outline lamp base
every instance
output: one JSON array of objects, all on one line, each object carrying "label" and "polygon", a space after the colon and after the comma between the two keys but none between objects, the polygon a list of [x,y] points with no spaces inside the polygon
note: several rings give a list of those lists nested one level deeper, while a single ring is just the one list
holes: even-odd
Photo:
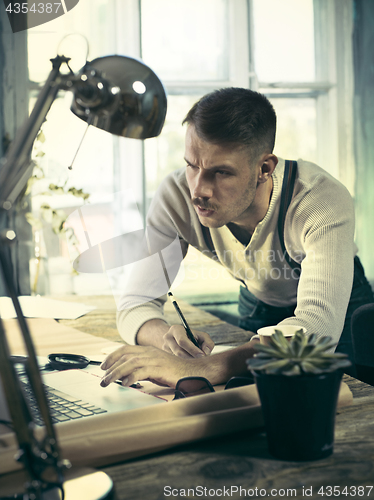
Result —
[{"label": "lamp base", "polygon": [[[99,500],[115,500],[113,483],[109,476],[103,472],[92,469],[72,469],[64,474],[65,479],[63,485],[65,495],[64,500]],[[27,479],[25,473],[23,472],[12,473],[3,477],[0,481],[0,500],[31,500],[28,494],[24,492],[20,492],[20,490]],[[43,493],[40,500],[61,500],[62,496],[61,491],[57,488],[53,488]]]}]

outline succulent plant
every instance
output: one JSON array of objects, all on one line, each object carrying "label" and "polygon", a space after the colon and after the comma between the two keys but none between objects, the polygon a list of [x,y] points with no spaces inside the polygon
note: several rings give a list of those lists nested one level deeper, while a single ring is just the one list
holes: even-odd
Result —
[{"label": "succulent plant", "polygon": [[268,346],[259,343],[255,346],[258,353],[252,358],[247,360],[247,366],[249,370],[259,371],[268,374],[279,374],[291,376],[307,374],[319,374],[327,372],[331,372],[351,365],[351,362],[347,359],[347,355],[342,353],[332,353],[327,351],[336,345],[332,341],[331,337],[319,337],[315,334],[305,334],[302,329],[297,331],[291,340],[287,340],[280,330],[275,330],[275,333],[270,337]]}]

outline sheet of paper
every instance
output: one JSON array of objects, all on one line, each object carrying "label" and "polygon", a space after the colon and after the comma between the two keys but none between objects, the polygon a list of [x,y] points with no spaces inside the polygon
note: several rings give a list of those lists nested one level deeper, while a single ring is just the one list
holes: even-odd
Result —
[{"label": "sheet of paper", "polygon": [[[19,300],[24,316],[28,318],[43,318],[66,319],[76,319],[97,308],[96,307],[78,303],[57,300],[36,296],[20,296]],[[16,314],[11,299],[8,297],[0,297],[0,314],[3,319],[7,319],[16,318]]]},{"label": "sheet of paper", "polygon": [[[101,360],[96,357],[101,355],[101,349],[106,348],[117,347],[121,344],[96,336],[86,333],[60,323],[52,318],[29,318],[26,320],[30,330],[33,342],[38,356],[47,356],[52,353],[63,353],[84,355],[93,360]],[[16,319],[8,319],[3,321],[12,355],[22,355],[26,354],[24,342]]]},{"label": "sheet of paper", "polygon": [[234,348],[238,346],[226,345],[215,345],[213,349],[211,354],[218,354],[218,353],[233,349]]},{"label": "sheet of paper", "polygon": [[[211,354],[215,354],[229,350],[234,348],[237,346],[227,345],[215,345],[213,349]],[[120,343],[118,346],[115,346],[102,349],[102,353],[107,355],[108,354],[109,354],[120,347]]]}]

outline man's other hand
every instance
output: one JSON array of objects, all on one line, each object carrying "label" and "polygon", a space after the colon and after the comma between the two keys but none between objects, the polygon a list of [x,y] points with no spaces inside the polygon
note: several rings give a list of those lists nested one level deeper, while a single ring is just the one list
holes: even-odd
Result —
[{"label": "man's other hand", "polygon": [[122,385],[129,386],[138,381],[148,380],[159,385],[174,387],[176,383],[180,378],[197,374],[204,370],[204,365],[203,360],[189,358],[187,359],[171,354],[152,346],[130,346],[126,345],[119,348],[115,351],[107,356],[101,367],[106,372],[101,382],[101,386],[105,387],[117,380],[122,380]]},{"label": "man's other hand", "polygon": [[161,349],[153,346],[144,346],[138,345],[134,346],[126,345],[120,347],[108,356],[100,367],[106,372],[100,384],[104,387],[117,380],[122,380],[123,386],[129,386],[139,381],[148,380],[159,385],[173,387],[180,378],[188,376],[201,376],[207,378],[213,385],[225,383],[233,376],[247,374],[246,359],[252,357],[255,352],[255,344],[259,341],[254,339],[242,346],[210,356],[192,357],[176,356]]}]

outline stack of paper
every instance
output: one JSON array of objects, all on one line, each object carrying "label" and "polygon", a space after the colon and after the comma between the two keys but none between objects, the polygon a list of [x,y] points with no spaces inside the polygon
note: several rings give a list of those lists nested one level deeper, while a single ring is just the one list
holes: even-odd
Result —
[{"label": "stack of paper", "polygon": [[[43,318],[66,319],[76,319],[97,308],[96,307],[78,303],[62,301],[36,296],[20,296],[19,300],[24,316],[28,318]],[[17,317],[12,301],[9,297],[0,297],[0,315],[2,319],[9,319]]]}]

